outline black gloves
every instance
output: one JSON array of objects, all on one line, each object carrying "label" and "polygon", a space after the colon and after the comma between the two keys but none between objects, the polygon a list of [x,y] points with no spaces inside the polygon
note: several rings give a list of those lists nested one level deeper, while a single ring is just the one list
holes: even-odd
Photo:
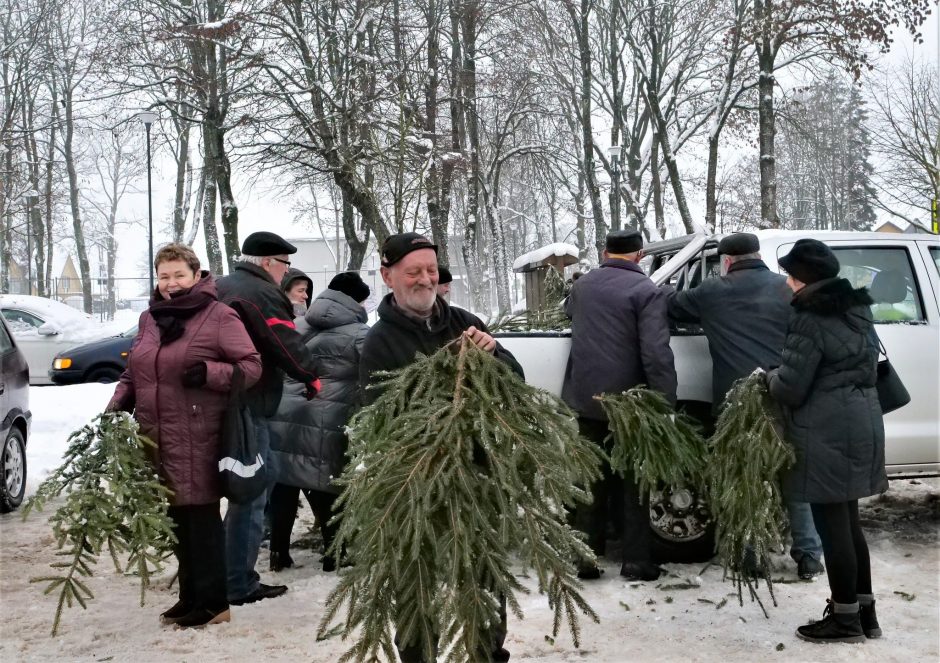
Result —
[{"label": "black gloves", "polygon": [[182,383],[184,387],[197,388],[204,386],[207,381],[207,366],[205,362],[200,362],[187,367],[182,376]]}]

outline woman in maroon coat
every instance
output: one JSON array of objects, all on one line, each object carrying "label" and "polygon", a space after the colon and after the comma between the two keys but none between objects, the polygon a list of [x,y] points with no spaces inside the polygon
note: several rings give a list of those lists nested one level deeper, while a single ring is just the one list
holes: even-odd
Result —
[{"label": "woman in maroon coat", "polygon": [[227,599],[223,524],[220,515],[220,494],[218,466],[221,424],[235,365],[244,373],[246,387],[255,383],[261,375],[261,359],[236,312],[218,300],[214,278],[207,271],[200,271],[199,259],[189,247],[173,243],[159,250],[154,262],[159,284],[151,296],[150,308],[141,315],[136,340],[108,409],[133,412],[142,432],[158,444],[154,460],[161,477],[172,491],[170,513],[178,540],[174,550],[179,562],[180,597],[178,603],[161,615],[162,623],[190,627],[229,621],[230,615]]}]

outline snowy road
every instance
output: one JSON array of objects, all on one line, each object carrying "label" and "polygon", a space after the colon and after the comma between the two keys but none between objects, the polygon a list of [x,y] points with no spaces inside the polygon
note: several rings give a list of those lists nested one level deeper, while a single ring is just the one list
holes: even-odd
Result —
[{"label": "snowy road", "polygon": [[[601,624],[584,623],[580,651],[564,633],[551,642],[551,619],[545,598],[534,593],[521,599],[525,620],[510,619],[507,644],[513,660],[614,662],[629,661],[935,661],[940,659],[940,547],[940,481],[895,481],[886,496],[866,501],[862,512],[871,548],[874,581],[884,638],[857,645],[812,645],[795,639],[793,629],[810,618],[820,618],[828,592],[824,580],[812,583],[793,582],[795,567],[784,555],[778,558],[776,593],[779,604],[765,620],[756,604],[739,605],[716,567],[702,573],[702,565],[668,565],[671,576],[656,583],[627,583],[620,580],[616,564],[607,563],[605,576],[586,587],[585,597],[601,617]],[[4,661],[201,661],[335,661],[346,645],[336,637],[317,643],[315,631],[336,576],[319,572],[316,553],[296,547],[292,554],[303,567],[276,574],[264,573],[264,581],[288,583],[290,591],[285,597],[233,609],[233,622],[200,631],[175,631],[159,626],[157,615],[176,601],[164,576],[140,609],[134,579],[113,573],[108,559],[101,559],[90,585],[96,596],[87,610],[66,610],[58,638],[49,638],[56,598],[43,596],[40,586],[29,584],[29,578],[45,574],[56,553],[45,514],[36,513],[24,523],[17,513],[0,517],[0,659]],[[31,491],[60,457],[68,434],[103,408],[113,389],[102,384],[32,390],[33,434],[28,451]],[[267,569],[267,554],[263,550],[258,569]],[[701,574],[700,587],[683,587]],[[309,519],[296,526],[295,537],[302,534]]]}]

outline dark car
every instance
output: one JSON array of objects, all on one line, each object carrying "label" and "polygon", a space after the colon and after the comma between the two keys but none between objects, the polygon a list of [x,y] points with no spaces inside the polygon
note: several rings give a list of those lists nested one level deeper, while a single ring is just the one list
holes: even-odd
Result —
[{"label": "dark car", "polygon": [[50,380],[57,385],[66,385],[91,382],[108,383],[117,381],[126,366],[127,357],[136,337],[137,325],[122,334],[71,348],[56,355],[49,373]]},{"label": "dark car", "polygon": [[29,371],[27,363],[1,315],[0,318],[0,418],[0,440],[2,444],[0,455],[0,513],[7,513],[17,508],[23,500],[26,484],[26,444],[29,434],[31,419],[29,408]]}]

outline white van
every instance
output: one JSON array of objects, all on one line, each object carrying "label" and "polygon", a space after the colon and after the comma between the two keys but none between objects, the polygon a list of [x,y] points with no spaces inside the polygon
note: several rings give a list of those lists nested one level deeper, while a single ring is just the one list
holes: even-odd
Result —
[{"label": "white van", "polygon": [[[771,269],[780,272],[777,261],[801,238],[810,237],[824,242],[834,251],[842,267],[841,274],[857,287],[869,287],[876,302],[872,307],[877,331],[893,364],[912,397],[911,403],[885,417],[887,471],[891,477],[940,474],[940,238],[934,235],[767,230],[758,232],[762,257]],[[715,277],[719,272],[717,246],[723,236],[697,234],[647,245],[642,265],[656,284],[669,284],[680,290],[696,287],[704,279]],[[559,396],[570,347],[570,333],[537,332],[498,334],[500,342],[515,355],[525,370],[527,381]],[[711,403],[711,362],[706,339],[697,324],[673,327],[671,344],[676,360],[679,403],[693,413],[708,413]],[[705,529],[700,517],[707,512],[697,496],[684,493],[654,494],[651,499],[651,520],[655,534],[673,547],[674,559],[685,556],[677,548],[697,542],[702,549]]]}]

